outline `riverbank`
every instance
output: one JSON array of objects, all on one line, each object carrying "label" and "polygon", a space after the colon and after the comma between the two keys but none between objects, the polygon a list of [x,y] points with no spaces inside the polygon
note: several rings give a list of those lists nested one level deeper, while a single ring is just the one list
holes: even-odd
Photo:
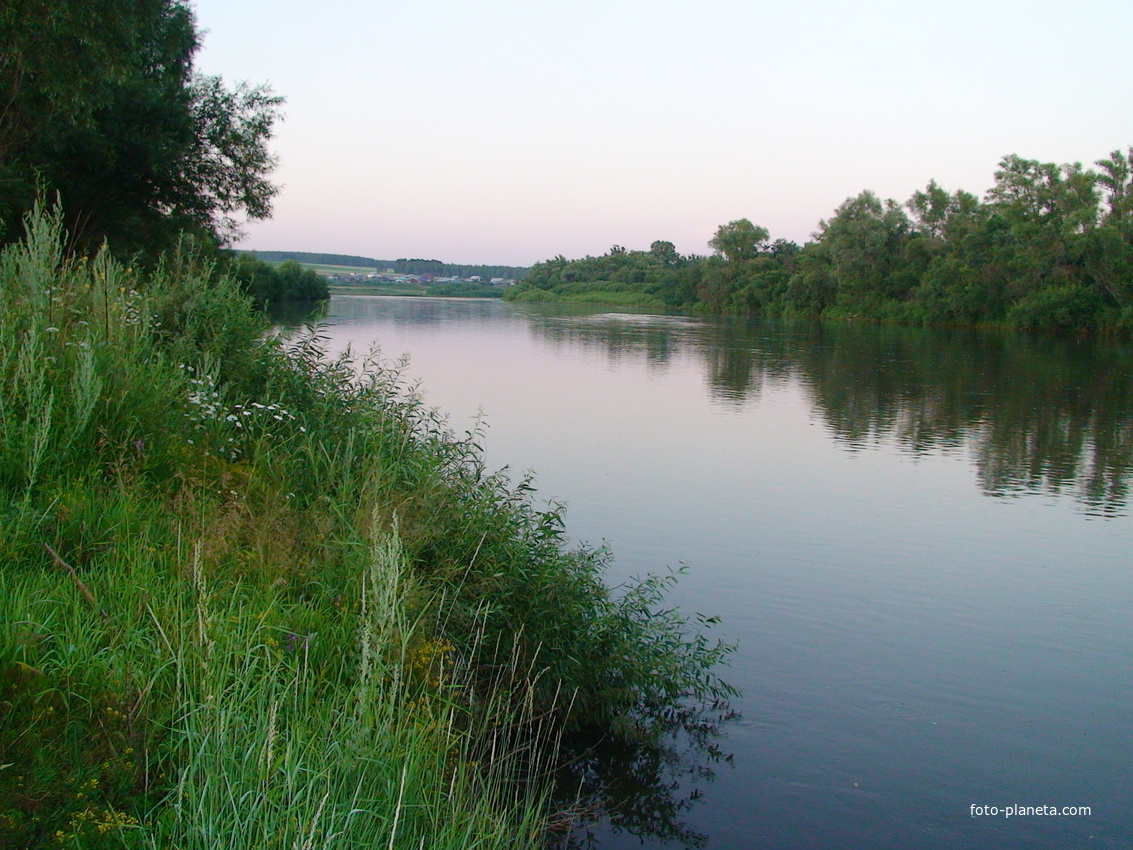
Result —
[{"label": "riverbank", "polygon": [[58,219],[42,214],[29,222],[29,237],[0,258],[0,430],[0,554],[0,680],[3,702],[0,834],[13,846],[263,847],[268,846],[533,846],[543,838],[551,812],[548,796],[557,736],[574,726],[595,724],[630,740],[656,735],[679,700],[706,701],[732,693],[712,671],[727,649],[693,635],[679,615],[654,613],[665,581],[650,579],[616,599],[602,583],[603,554],[564,548],[562,513],[535,509],[529,480],[514,483],[484,469],[474,434],[457,439],[386,364],[327,358],[315,334],[293,343],[263,340],[264,324],[233,280],[218,280],[191,257],[180,257],[149,277],[101,256],[90,262],[64,257]]}]

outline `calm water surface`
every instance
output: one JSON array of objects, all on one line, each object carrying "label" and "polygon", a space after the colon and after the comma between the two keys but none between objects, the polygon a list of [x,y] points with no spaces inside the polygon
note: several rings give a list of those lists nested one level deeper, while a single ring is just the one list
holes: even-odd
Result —
[{"label": "calm water surface", "polygon": [[[686,317],[559,310],[486,301],[335,297],[326,316],[332,348],[411,355],[407,373],[460,433],[484,423],[487,465],[535,472],[540,494],[567,504],[567,526],[575,540],[612,546],[611,581],[687,563],[673,598],[683,609],[722,617],[721,635],[739,647],[726,678],[744,691],[720,744],[732,760],[665,767],[676,787],[638,800],[638,808],[669,809],[649,831],[633,812],[594,825],[578,839],[605,848],[707,844],[711,848],[1129,847],[1133,838],[1133,544],[1127,485],[1133,461],[1133,354],[1119,345],[859,326],[783,326]],[[1090,816],[971,816],[971,806],[1090,806]]]}]

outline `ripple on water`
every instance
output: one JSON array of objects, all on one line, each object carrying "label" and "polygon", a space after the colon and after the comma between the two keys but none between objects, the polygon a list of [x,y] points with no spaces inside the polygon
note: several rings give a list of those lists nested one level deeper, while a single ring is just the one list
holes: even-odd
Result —
[{"label": "ripple on water", "polygon": [[886,703],[883,707],[883,711],[886,716],[896,719],[910,721],[922,719],[927,716],[927,711],[919,706],[898,702],[896,703]]},{"label": "ripple on water", "polygon": [[883,680],[867,679],[836,683],[830,687],[830,696],[835,700],[861,708],[868,713],[904,721],[916,721],[928,717],[928,711],[923,705],[924,700],[917,694],[910,690]]}]

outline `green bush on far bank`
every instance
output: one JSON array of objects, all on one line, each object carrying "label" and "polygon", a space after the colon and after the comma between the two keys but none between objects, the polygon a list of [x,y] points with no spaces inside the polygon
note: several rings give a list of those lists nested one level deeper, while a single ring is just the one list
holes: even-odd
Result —
[{"label": "green bush on far bank", "polygon": [[565,549],[561,512],[535,509],[530,485],[485,471],[474,433],[459,439],[379,359],[328,358],[315,333],[291,343],[265,339],[265,324],[239,285],[185,251],[146,275],[101,256],[89,261],[64,256],[58,217],[38,213],[28,221],[28,237],[0,256],[0,751],[0,835],[7,846],[142,847],[390,846],[521,847],[539,843],[549,813],[546,802],[556,736],[574,726],[598,726],[633,741],[657,736],[683,701],[710,702],[733,693],[712,671],[728,649],[691,631],[681,616],[656,610],[669,578],[651,578],[617,597],[602,583],[603,552]]},{"label": "green bush on far bank", "polygon": [[258,306],[288,302],[309,302],[329,299],[330,295],[326,278],[313,270],[304,267],[290,259],[278,264],[266,262],[249,253],[240,253],[226,262],[225,272],[232,275]]}]

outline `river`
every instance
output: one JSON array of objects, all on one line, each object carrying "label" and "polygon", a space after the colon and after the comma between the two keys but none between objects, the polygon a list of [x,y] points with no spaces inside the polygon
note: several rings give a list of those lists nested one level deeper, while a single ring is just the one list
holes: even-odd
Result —
[{"label": "river", "polygon": [[798,325],[468,300],[335,296],[321,328],[332,350],[380,348],[387,359],[409,354],[405,373],[459,433],[479,429],[488,467],[534,472],[539,494],[564,504],[572,539],[612,549],[610,581],[687,564],[671,599],[684,610],[722,618],[713,632],[738,646],[723,677],[743,691],[712,753],[702,758],[694,748],[646,773],[666,787],[632,790],[574,838],[601,848],[696,846],[739,848],[1127,847],[1133,836],[1133,531],[1128,481],[1133,467],[1133,349],[1121,343],[859,325]]}]

